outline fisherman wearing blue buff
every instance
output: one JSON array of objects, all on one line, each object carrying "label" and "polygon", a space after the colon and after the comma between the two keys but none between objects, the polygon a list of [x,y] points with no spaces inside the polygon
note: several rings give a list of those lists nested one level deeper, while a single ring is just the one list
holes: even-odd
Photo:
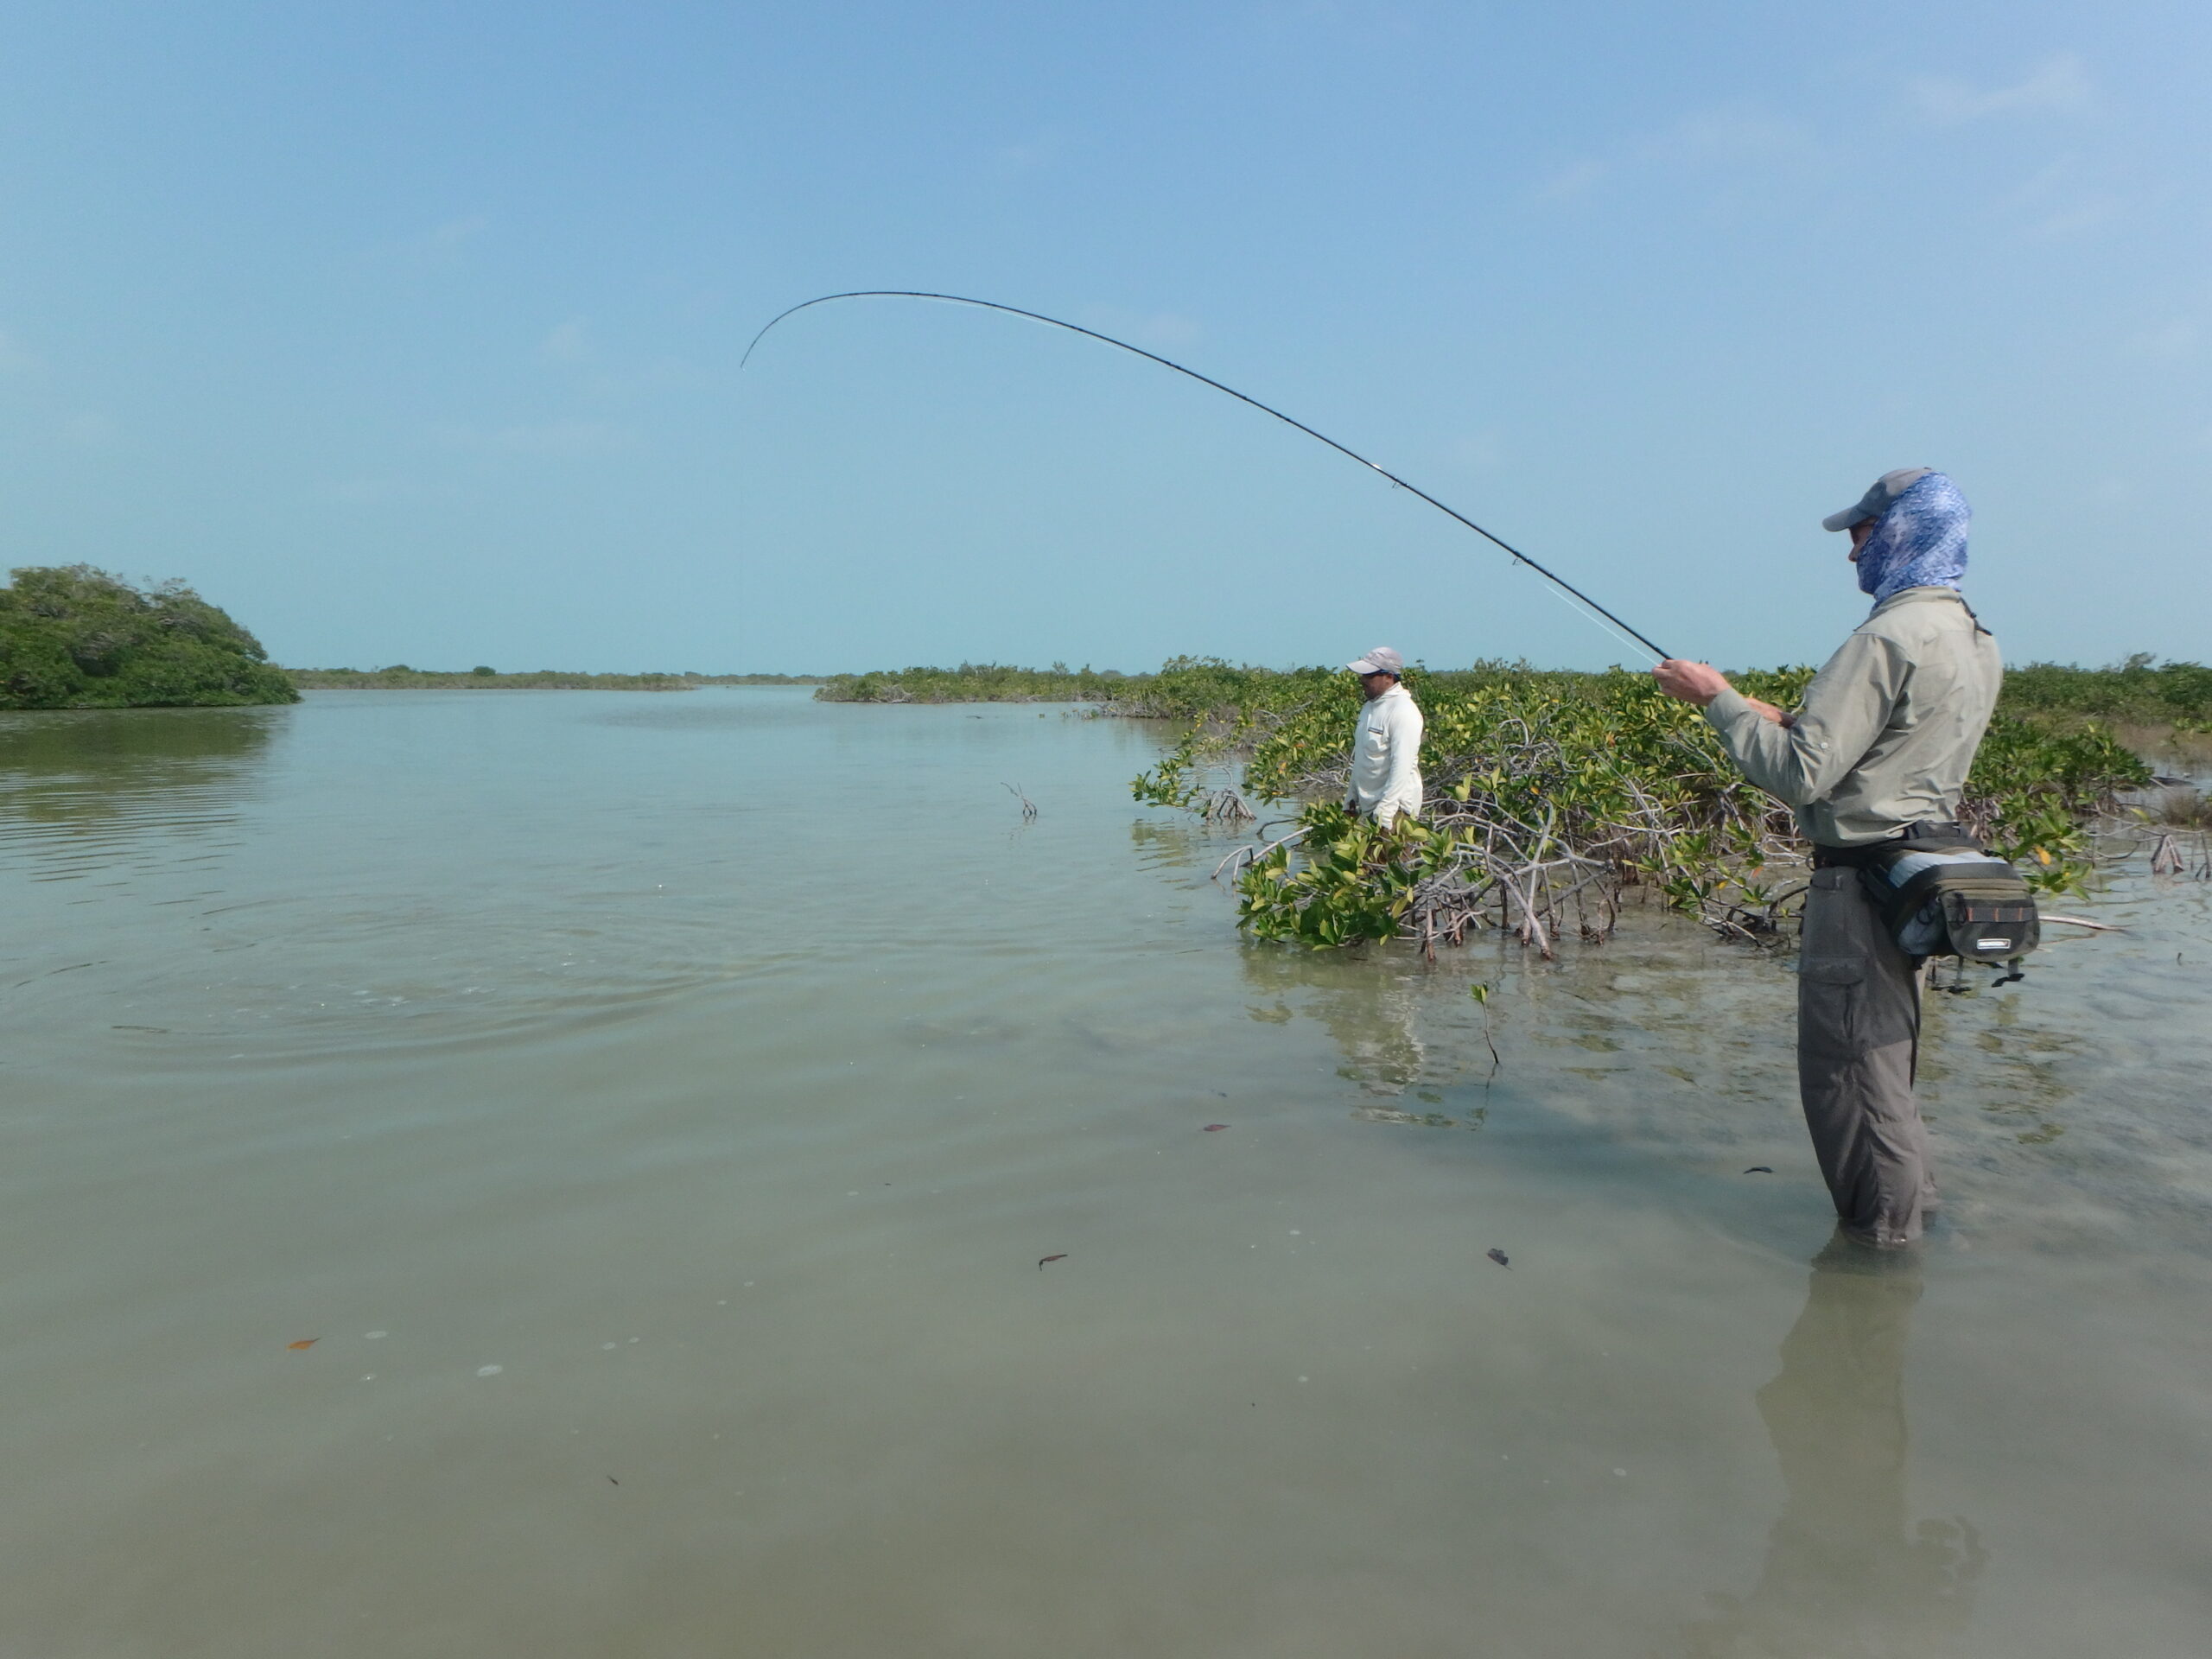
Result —
[{"label": "fisherman wearing blue buff", "polygon": [[1802,1103],[1815,1148],[1845,1231],[1868,1244],[1896,1247],[1916,1239],[1936,1194],[1913,1085],[1920,1021],[1920,960],[1903,954],[1851,863],[1853,852],[1892,841],[1957,836],[1961,795],[2001,683],[1999,650],[1959,593],[1972,512],[1948,476],[1923,467],[1885,473],[1855,505],[1823,520],[1827,531],[1849,531],[1859,588],[1875,600],[1873,612],[1821,670],[1794,714],[1739,694],[1709,664],[1669,659],[1653,671],[1663,691],[1700,707],[1748,779],[1791,806],[1815,856],[1803,919],[1799,976],[1797,1057]]}]

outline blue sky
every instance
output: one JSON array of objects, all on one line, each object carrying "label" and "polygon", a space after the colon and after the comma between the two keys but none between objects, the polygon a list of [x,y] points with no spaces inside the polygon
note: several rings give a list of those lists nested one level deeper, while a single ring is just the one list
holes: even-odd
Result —
[{"label": "blue sky", "polygon": [[2016,660],[2209,656],[2206,528],[2212,515],[2212,10],[2199,3],[1977,5],[1249,3],[989,4],[76,4],[0,9],[0,550],[9,565],[76,561],[195,582],[290,664],[810,671],[976,658],[1145,667],[1182,651],[1273,663],[1342,659],[1381,641],[1440,666],[1491,655],[1593,666],[1626,655],[1469,533],[1304,437],[1126,354],[1010,320],[901,302],[818,308],[778,329],[741,377],[739,356],[766,317],[811,294],[864,286],[971,292],[1128,335],[1331,431],[1556,566],[1675,652],[1735,664],[1821,658],[1863,611],[1839,547],[1815,523],[1892,466],[1943,467],[1978,509],[1970,594]]}]

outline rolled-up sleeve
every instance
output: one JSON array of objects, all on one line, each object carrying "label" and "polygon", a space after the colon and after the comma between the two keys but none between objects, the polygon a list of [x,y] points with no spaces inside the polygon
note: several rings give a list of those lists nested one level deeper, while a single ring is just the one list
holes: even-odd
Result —
[{"label": "rolled-up sleeve", "polygon": [[1839,785],[1870,749],[1890,720],[1911,665],[1895,643],[1874,634],[1853,633],[1811,682],[1793,725],[1785,728],[1764,718],[1733,688],[1723,690],[1705,709],[1704,714],[1749,780],[1794,808],[1818,803]]}]

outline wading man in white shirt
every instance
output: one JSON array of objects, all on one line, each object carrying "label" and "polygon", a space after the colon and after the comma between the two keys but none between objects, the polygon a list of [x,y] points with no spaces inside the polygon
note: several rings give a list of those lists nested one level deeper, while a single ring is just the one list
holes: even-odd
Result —
[{"label": "wading man in white shirt", "polygon": [[1424,801],[1419,760],[1424,723],[1420,710],[1402,684],[1403,662],[1399,652],[1380,646],[1347,666],[1359,677],[1366,699],[1356,731],[1347,810],[1388,828],[1402,815],[1418,818]]}]

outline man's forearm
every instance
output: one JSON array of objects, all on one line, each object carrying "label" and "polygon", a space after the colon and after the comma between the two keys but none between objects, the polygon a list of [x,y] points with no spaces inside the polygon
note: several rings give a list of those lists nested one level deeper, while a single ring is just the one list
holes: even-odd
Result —
[{"label": "man's forearm", "polygon": [[[1652,673],[1665,694],[1705,709],[1722,692],[1734,690],[1726,678],[1709,664],[1670,659],[1656,666]],[[1795,717],[1777,706],[1746,696],[1742,702],[1768,721],[1786,728],[1795,725]]]}]

